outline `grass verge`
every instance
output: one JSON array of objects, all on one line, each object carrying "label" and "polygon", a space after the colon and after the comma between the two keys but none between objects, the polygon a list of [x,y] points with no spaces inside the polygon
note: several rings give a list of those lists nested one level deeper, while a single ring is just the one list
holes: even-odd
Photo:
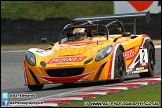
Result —
[{"label": "grass verge", "polygon": [[102,15],[113,14],[114,10],[113,1],[1,1],[1,18],[9,18],[13,19],[22,18],[27,18],[39,20],[44,20],[45,18],[52,17],[65,17],[72,18],[78,16],[85,16]]},{"label": "grass verge", "polygon": [[[133,88],[126,90],[119,90],[118,92],[114,93],[107,93],[107,95],[97,95],[95,99],[89,98],[85,98],[84,100],[74,101],[76,100],[71,101],[71,104],[61,104],[58,106],[65,107],[86,107],[99,106],[97,107],[104,105],[108,107],[114,107],[119,106],[117,107],[124,106],[129,106],[130,108],[130,104],[128,104],[128,103],[132,102],[134,105],[131,106],[136,107],[141,107],[145,105],[145,107],[161,107],[161,82],[157,82],[159,83],[153,83],[155,84],[150,83],[149,85],[140,86],[137,88]],[[109,106],[108,104],[109,102]],[[126,105],[127,103],[128,105]],[[110,105],[111,104],[113,105]]]}]

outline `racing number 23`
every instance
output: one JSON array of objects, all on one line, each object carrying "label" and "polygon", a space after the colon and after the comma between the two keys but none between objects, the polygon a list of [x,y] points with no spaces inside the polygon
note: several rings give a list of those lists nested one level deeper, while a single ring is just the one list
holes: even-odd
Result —
[{"label": "racing number 23", "polygon": [[144,49],[140,49],[140,66],[144,66],[148,65],[148,58],[147,49],[146,48]]}]

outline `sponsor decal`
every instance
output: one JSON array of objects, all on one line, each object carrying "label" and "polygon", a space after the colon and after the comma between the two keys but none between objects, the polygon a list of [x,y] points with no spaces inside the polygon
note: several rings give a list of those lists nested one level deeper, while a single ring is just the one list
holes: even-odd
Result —
[{"label": "sponsor decal", "polygon": [[148,72],[148,69],[144,69],[144,72]]},{"label": "sponsor decal", "polygon": [[132,75],[133,73],[133,71],[128,72],[129,75]]},{"label": "sponsor decal", "polygon": [[144,49],[140,49],[140,66],[147,66],[148,64],[148,58],[147,49],[146,48]]},{"label": "sponsor decal", "polygon": [[140,72],[144,72],[144,69],[141,69]]},{"label": "sponsor decal", "polygon": [[148,64],[148,62],[144,63],[141,63],[140,66],[147,66]]},{"label": "sponsor decal", "polygon": [[137,68],[130,68],[126,70],[127,74],[131,74],[143,72],[148,72],[148,71],[147,67],[139,67]]},{"label": "sponsor decal", "polygon": [[135,48],[132,48],[128,50],[123,53],[123,55],[126,61],[127,60],[132,59],[134,57],[135,53]]},{"label": "sponsor decal", "polygon": [[148,72],[148,69],[143,69],[141,70],[139,71],[141,72]]},{"label": "sponsor decal", "polygon": [[[137,49],[137,53],[134,55],[135,56],[134,59],[127,65],[127,68],[133,68],[133,67],[136,67],[136,65],[138,65],[138,62],[140,62],[141,61],[142,62],[142,56],[144,53],[142,54],[142,51],[141,50],[143,50],[143,49]],[[148,35],[145,34],[142,36],[143,37],[140,45],[140,48],[142,47],[143,48],[143,46],[146,40],[151,38],[148,37]],[[144,66],[142,64],[141,65],[139,64],[140,66]],[[146,53],[146,55],[148,54]],[[146,59],[146,58],[143,58]],[[141,51],[141,52],[140,51]],[[140,57],[139,56],[140,56]],[[139,57],[139,58],[138,57]],[[139,59],[139,60],[138,60]]]},{"label": "sponsor decal", "polygon": [[132,73],[139,73],[139,71],[135,71]]},{"label": "sponsor decal", "polygon": [[79,62],[83,61],[86,57],[87,56],[79,56],[77,57],[71,57],[57,58],[52,58],[47,64],[57,63],[62,62]]},{"label": "sponsor decal", "polygon": [[136,70],[141,70],[138,68],[136,68]]}]

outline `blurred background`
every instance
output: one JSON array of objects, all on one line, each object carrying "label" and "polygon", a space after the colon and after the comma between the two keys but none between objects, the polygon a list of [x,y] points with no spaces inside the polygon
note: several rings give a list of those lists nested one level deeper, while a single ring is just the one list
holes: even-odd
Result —
[{"label": "blurred background", "polygon": [[[43,37],[47,37],[50,41],[54,42],[58,41],[60,34],[61,31],[66,24],[70,23],[72,18],[80,16],[87,16],[104,15],[117,14],[132,13],[145,12],[150,11],[151,15],[151,19],[149,23],[147,25],[146,20],[147,19],[138,19],[137,22],[137,34],[146,33],[150,35],[152,39],[157,40],[161,40],[161,1],[1,1],[1,45],[22,44],[40,44],[41,42],[41,38]],[[127,26],[125,29],[128,31],[133,32],[132,27]]]}]

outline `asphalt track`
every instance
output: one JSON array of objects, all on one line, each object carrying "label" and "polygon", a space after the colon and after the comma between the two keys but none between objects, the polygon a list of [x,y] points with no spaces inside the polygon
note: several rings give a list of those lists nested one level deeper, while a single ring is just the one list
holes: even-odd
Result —
[{"label": "asphalt track", "polygon": [[[42,91],[31,91],[25,86],[24,85],[25,81],[24,80],[23,61],[25,53],[25,51],[1,51],[1,92],[18,93],[16,94],[21,93],[27,94],[31,93],[36,94],[36,98],[44,97],[47,96],[61,93],[69,91],[76,90],[86,87],[101,85],[108,84],[114,83],[109,81],[94,82],[82,83],[78,83],[70,85],[54,84],[49,85],[45,85]],[[161,75],[161,48],[157,48],[156,51],[156,67],[155,74],[157,75]],[[9,101],[13,100],[16,101],[22,101],[29,100],[29,98],[10,98]],[[126,76],[126,80],[135,79],[135,78],[139,78],[139,76],[137,73],[136,75]]]}]

